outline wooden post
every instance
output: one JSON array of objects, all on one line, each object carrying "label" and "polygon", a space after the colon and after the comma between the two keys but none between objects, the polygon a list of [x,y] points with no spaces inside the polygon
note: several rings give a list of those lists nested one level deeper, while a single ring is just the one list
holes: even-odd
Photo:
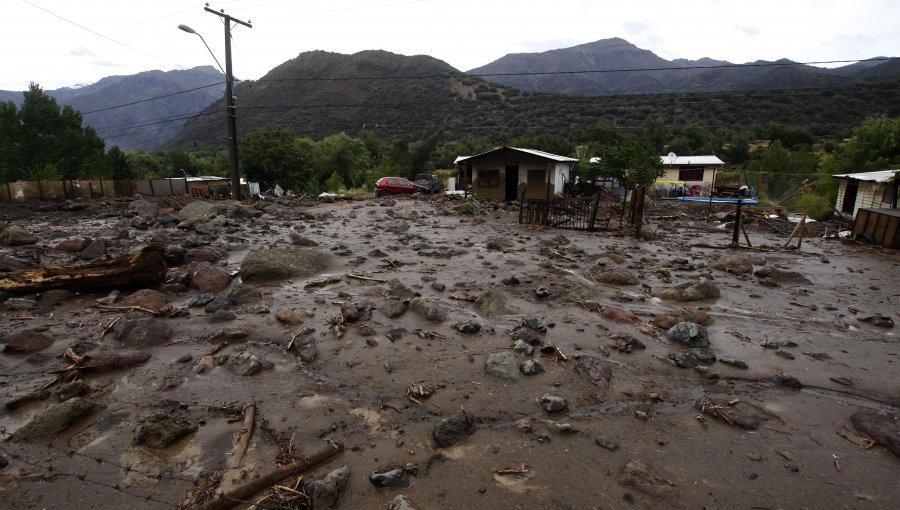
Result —
[{"label": "wooden post", "polygon": [[88,180],[90,198],[93,198],[94,196],[92,182]]},{"label": "wooden post", "polygon": [[42,187],[41,180],[38,180],[39,196],[39,198],[42,202],[44,199],[43,191]]},{"label": "wooden post", "polygon": [[168,181],[170,185],[170,192],[171,196],[174,196],[175,194],[173,184],[173,179],[169,178]]},{"label": "wooden post", "polygon": [[150,185],[151,196],[156,196],[155,193],[155,192],[152,179],[148,179],[149,187]]},{"label": "wooden post", "polygon": [[101,176],[99,180],[100,186],[101,197],[105,197],[105,193],[103,183],[103,179]]},{"label": "wooden post", "polygon": [[6,185],[9,202],[13,202],[13,197],[11,191],[11,187],[9,182],[7,182]]}]

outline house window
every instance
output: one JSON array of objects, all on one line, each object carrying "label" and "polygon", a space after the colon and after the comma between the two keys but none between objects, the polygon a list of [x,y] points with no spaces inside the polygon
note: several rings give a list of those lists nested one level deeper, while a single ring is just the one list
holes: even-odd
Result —
[{"label": "house window", "polygon": [[881,202],[884,204],[893,204],[893,203],[897,196],[898,186],[889,182],[886,186],[884,190],[883,196]]},{"label": "house window", "polygon": [[685,168],[679,170],[679,174],[678,181],[703,181],[703,176],[704,172],[703,168]]},{"label": "house window", "polygon": [[479,187],[488,188],[495,188],[499,187],[499,170],[481,170],[477,173],[479,174],[478,181]]},{"label": "house window", "polygon": [[530,188],[544,188],[546,184],[546,171],[541,169],[535,170],[528,170],[527,177],[527,186]]}]

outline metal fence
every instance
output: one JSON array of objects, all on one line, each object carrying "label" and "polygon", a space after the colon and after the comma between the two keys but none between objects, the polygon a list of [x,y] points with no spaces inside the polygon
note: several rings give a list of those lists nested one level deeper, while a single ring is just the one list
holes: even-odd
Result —
[{"label": "metal fence", "polygon": [[519,224],[536,224],[556,228],[574,230],[585,230],[590,231],[594,230],[600,194],[598,193],[590,197],[552,197],[548,199],[539,199],[523,198],[520,203]]},{"label": "metal fence", "polygon": [[148,196],[167,196],[188,194],[188,180],[181,178],[169,179],[137,180],[103,180],[27,181],[19,181],[0,184],[0,202],[24,202],[95,198],[122,196],[130,196],[138,193]]}]

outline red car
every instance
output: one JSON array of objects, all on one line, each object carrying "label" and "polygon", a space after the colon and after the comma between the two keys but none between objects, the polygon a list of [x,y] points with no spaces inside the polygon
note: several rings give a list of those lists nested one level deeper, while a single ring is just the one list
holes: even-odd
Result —
[{"label": "red car", "polygon": [[375,191],[376,196],[383,196],[389,194],[409,194],[426,191],[424,187],[416,184],[404,178],[396,177],[383,177],[376,182]]}]

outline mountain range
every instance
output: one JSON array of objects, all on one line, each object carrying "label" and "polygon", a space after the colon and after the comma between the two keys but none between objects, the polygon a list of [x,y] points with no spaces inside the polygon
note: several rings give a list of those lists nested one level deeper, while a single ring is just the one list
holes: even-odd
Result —
[{"label": "mountain range", "polygon": [[[511,54],[465,73],[429,55],[407,56],[372,50],[349,55],[319,51],[306,52],[276,67],[259,80],[239,83],[236,88],[239,136],[273,125],[281,125],[316,139],[341,132],[354,133],[371,128],[385,138],[420,139],[439,129],[448,137],[478,136],[501,131],[514,134],[530,130],[548,134],[562,134],[601,123],[622,128],[643,127],[651,120],[668,125],[707,125],[746,129],[773,124],[815,126],[819,131],[837,133],[873,114],[900,115],[900,59],[879,57],[830,70],[784,60],[737,64],[705,58],[698,60],[667,60],[616,37],[543,53]],[[224,76],[211,66],[179,71],[151,71],[130,76],[112,76],[89,86],[46,91],[60,103],[72,105],[109,145],[141,150],[225,143],[225,110],[222,95]],[[21,93],[0,91],[0,99],[21,102]]]},{"label": "mountain range", "polygon": [[[180,131],[184,123],[183,117],[203,110],[216,99],[223,96],[224,76],[211,65],[182,70],[164,71],[154,70],[131,75],[106,77],[93,84],[75,88],[64,88],[43,91],[48,95],[55,98],[59,104],[71,106],[82,113],[85,125],[93,127],[106,142],[107,147],[117,145],[124,150],[132,149],[151,150],[157,147]],[[20,106],[23,99],[22,92],[0,91],[0,100],[13,102]]]}]

